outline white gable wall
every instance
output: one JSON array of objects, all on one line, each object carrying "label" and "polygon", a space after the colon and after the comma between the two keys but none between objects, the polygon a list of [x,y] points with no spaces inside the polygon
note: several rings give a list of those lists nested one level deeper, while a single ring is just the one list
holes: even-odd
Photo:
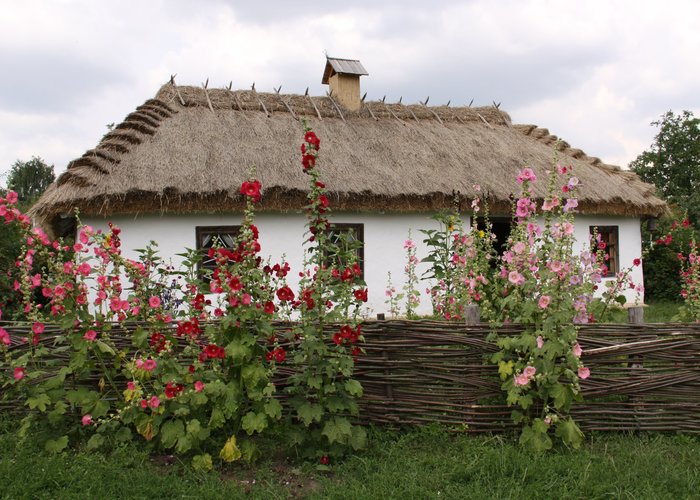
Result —
[{"label": "white gable wall", "polygon": [[[351,214],[333,213],[332,222],[364,224],[365,250],[365,276],[369,292],[366,315],[373,318],[377,313],[388,313],[389,308],[386,303],[387,273],[391,272],[393,285],[400,292],[405,278],[406,252],[403,247],[408,235],[408,228],[412,229],[412,238],[417,244],[417,257],[422,258],[427,255],[427,249],[422,242],[424,236],[419,230],[437,228],[437,222],[423,214]],[[196,246],[195,226],[241,225],[241,215],[149,215],[136,217],[124,216],[111,217],[111,221],[122,229],[121,238],[124,257],[136,258],[135,248],[144,248],[152,239],[158,243],[159,254],[166,262],[171,261],[176,268],[181,264],[181,258],[176,255]],[[293,290],[297,291],[298,273],[302,268],[305,216],[299,214],[259,214],[255,220],[260,232],[261,255],[265,258],[271,255],[273,263],[279,262],[284,254],[291,267],[288,281]],[[638,218],[579,216],[577,220],[575,233],[579,251],[588,240],[588,229],[590,225],[619,226],[620,268],[632,266],[633,259],[640,256],[641,240]],[[432,314],[431,302],[425,291],[428,284],[422,281],[417,285],[422,297],[418,312],[422,315]],[[107,220],[84,216],[82,222],[107,231]],[[633,270],[634,282],[642,282],[642,269],[638,267]],[[419,264],[418,277],[429,268],[427,264]],[[636,293],[627,289],[626,294],[629,301],[634,301]],[[465,227],[469,227],[469,219],[465,216]]]}]

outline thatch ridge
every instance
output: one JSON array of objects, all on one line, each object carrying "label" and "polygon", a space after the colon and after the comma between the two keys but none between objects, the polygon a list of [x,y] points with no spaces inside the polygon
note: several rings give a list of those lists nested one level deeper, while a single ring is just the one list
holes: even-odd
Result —
[{"label": "thatch ridge", "polygon": [[[667,210],[664,202],[654,196],[654,186],[641,182],[636,175],[589,156],[536,125],[513,125],[508,114],[495,107],[452,107],[367,101],[354,113],[343,108],[330,97],[183,86],[168,83],[103,137],[97,146],[69,164],[67,169],[34,206],[31,214],[47,227],[55,217],[79,208],[82,213],[107,215],[122,213],[183,213],[239,210],[243,204],[238,189],[249,165],[255,164],[264,189],[260,210],[274,211],[300,210],[305,202],[306,180],[299,165],[300,118],[307,117],[322,137],[321,161],[336,210],[418,212],[449,208],[455,196],[467,212],[471,198],[479,195],[472,186],[479,183],[495,211],[508,213],[517,170],[528,165],[542,176],[552,165],[552,152],[556,149],[560,163],[571,164],[583,184],[578,205],[584,213],[657,216]],[[546,182],[536,185],[535,196],[542,198]]]}]

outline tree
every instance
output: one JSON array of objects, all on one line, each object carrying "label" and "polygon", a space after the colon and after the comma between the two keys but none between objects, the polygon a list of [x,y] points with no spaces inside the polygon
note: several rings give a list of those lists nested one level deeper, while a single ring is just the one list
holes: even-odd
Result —
[{"label": "tree", "polygon": [[39,157],[34,156],[31,160],[27,161],[16,160],[12,166],[7,179],[7,189],[17,192],[20,202],[24,205],[30,204],[36,200],[48,187],[55,180],[54,165],[49,166]]},{"label": "tree", "polygon": [[677,115],[669,110],[658,120],[651,123],[659,129],[650,148],[639,155],[629,166],[643,181],[655,184],[660,195],[670,203],[678,206],[683,212],[687,212],[690,220],[696,227],[700,221],[700,118],[696,118],[691,111],[684,111]]}]

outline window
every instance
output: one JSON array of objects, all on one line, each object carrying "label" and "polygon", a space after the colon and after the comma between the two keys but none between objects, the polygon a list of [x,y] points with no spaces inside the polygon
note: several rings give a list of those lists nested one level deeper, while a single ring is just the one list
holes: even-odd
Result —
[{"label": "window", "polygon": [[608,270],[604,277],[614,277],[619,271],[619,249],[618,226],[590,226],[589,231],[591,235],[597,233],[600,237],[600,241],[605,244],[606,259],[605,263],[608,269]]},{"label": "window", "polygon": [[[335,223],[327,230],[327,234],[331,243],[338,245],[342,250],[344,245],[346,249],[350,248],[354,249],[356,255],[357,261],[360,266],[362,273],[361,278],[364,279],[364,225],[351,223]],[[340,268],[346,267],[346,264],[336,259],[334,263]],[[330,265],[330,258],[328,262]]]},{"label": "window", "polygon": [[[490,217],[489,220],[492,232],[495,236],[494,245],[494,249],[499,256],[502,256],[508,247],[508,241],[512,228],[512,219],[508,217]],[[471,222],[476,224],[477,229],[484,230],[486,227],[486,220],[482,217],[474,217]],[[493,259],[492,264],[497,263]]]},{"label": "window", "polygon": [[202,259],[198,265],[198,273],[205,281],[209,281],[207,277],[216,267],[216,259],[208,257],[208,252],[210,248],[233,248],[237,236],[240,230],[241,226],[198,226],[196,229],[196,249],[202,254]]}]

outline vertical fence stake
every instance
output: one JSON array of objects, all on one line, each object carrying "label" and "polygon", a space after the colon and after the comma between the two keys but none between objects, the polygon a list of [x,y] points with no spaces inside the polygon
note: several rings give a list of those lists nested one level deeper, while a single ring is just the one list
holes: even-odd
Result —
[{"label": "vertical fence stake", "polygon": [[478,304],[471,304],[466,306],[465,311],[465,322],[466,326],[477,326],[480,322],[480,309]]},{"label": "vertical fence stake", "polygon": [[[635,306],[628,309],[628,321],[630,325],[644,325],[644,307]],[[640,430],[640,421],[638,416],[638,412],[643,411],[644,406],[642,397],[638,395],[632,395],[630,399],[634,406],[633,407],[638,430]],[[643,368],[643,355],[630,355],[628,365],[632,370],[632,374]],[[633,341],[637,339],[632,338],[628,340]]]},{"label": "vertical fence stake", "polygon": [[[384,373],[387,378],[385,385],[385,394],[388,401],[393,401],[393,389],[391,383],[391,377],[390,379],[391,372],[388,368],[389,355],[387,350],[382,346],[382,357],[384,362],[387,367],[384,371]],[[380,331],[379,338],[381,342],[385,341],[385,332],[383,326]],[[385,321],[385,313],[377,313],[377,321]]]}]

